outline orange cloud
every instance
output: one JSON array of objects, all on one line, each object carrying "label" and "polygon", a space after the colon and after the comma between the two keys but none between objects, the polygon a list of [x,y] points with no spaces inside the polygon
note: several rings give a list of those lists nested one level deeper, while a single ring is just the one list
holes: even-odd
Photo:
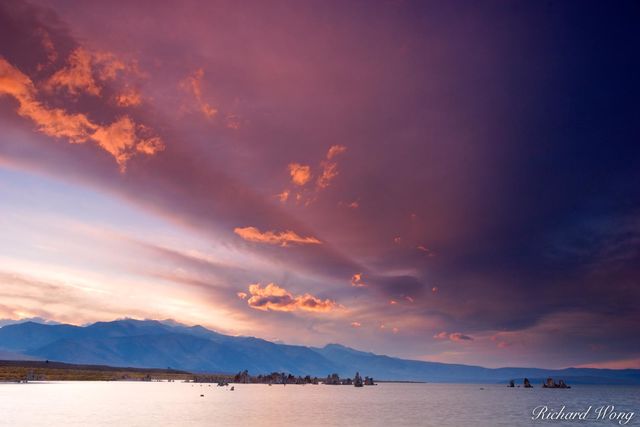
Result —
[{"label": "orange cloud", "polygon": [[101,91],[93,76],[92,63],[92,56],[89,52],[82,48],[76,48],[70,55],[68,59],[68,66],[59,70],[50,77],[44,85],[45,89],[50,90],[65,88],[71,95],[77,95],[82,92],[85,92],[95,96],[99,96]]},{"label": "orange cloud", "polygon": [[351,281],[351,285],[354,287],[364,287],[368,286],[362,281],[362,273],[357,273],[353,275]]},{"label": "orange cloud", "polygon": [[114,80],[117,76],[117,72],[130,71],[138,73],[135,64],[132,66],[127,65],[113,54],[108,52],[95,52],[93,55],[93,61],[97,69],[98,75],[101,80]]},{"label": "orange cloud", "polygon": [[326,160],[321,162],[322,171],[317,181],[318,188],[325,188],[329,186],[331,181],[338,175],[337,163],[329,160],[333,159],[336,156],[346,151],[346,147],[338,145],[331,146],[327,153]]},{"label": "orange cloud", "polygon": [[139,91],[130,88],[119,94],[115,97],[116,105],[123,107],[136,106],[142,104],[142,97]]},{"label": "orange cloud", "polygon": [[352,322],[351,325],[351,327],[355,328],[359,328],[363,325],[359,322]]},{"label": "orange cloud", "polygon": [[270,283],[263,287],[259,284],[253,284],[249,286],[249,293],[251,296],[247,301],[248,305],[255,309],[266,311],[283,311],[287,312],[296,311],[323,312],[331,311],[340,307],[335,301],[328,299],[323,300],[309,294],[305,294],[294,297],[290,292],[274,283]]},{"label": "orange cloud", "polygon": [[243,300],[247,298],[248,296],[248,294],[244,292],[237,292],[237,297]]},{"label": "orange cloud", "polygon": [[[338,174],[337,162],[331,160],[336,156],[346,151],[346,146],[334,145],[329,148],[325,159],[320,162],[320,170],[316,180],[316,184],[314,188],[296,194],[296,201],[308,206],[315,201],[319,192],[328,187]],[[310,166],[297,163],[289,163],[288,168],[292,183],[298,186],[305,186],[312,178],[312,171]],[[358,201],[354,201],[346,205],[350,208],[355,209],[359,207]]]},{"label": "orange cloud", "polygon": [[331,181],[338,175],[337,164],[338,163],[332,162],[323,161],[321,163],[322,171],[317,181],[317,185],[321,188],[325,188],[329,186]]},{"label": "orange cloud", "polygon": [[242,228],[238,227],[233,231],[245,240],[250,241],[275,245],[286,246],[291,243],[300,244],[321,244],[322,242],[314,237],[303,237],[292,231],[286,231],[280,232],[268,231],[262,232],[258,229],[254,227],[246,227]]},{"label": "orange cloud", "polygon": [[180,83],[181,88],[189,92],[195,97],[197,104],[197,109],[208,119],[210,119],[217,115],[218,110],[203,100],[202,81],[204,77],[204,70],[200,68]]},{"label": "orange cloud", "polygon": [[311,178],[311,171],[310,167],[306,165],[302,165],[298,163],[290,163],[288,167],[291,177],[292,182],[296,185],[301,186],[305,185]]},{"label": "orange cloud", "polygon": [[135,152],[140,152],[148,155],[152,155],[164,148],[163,144],[159,138],[155,137],[144,139],[139,137],[136,131],[136,124],[128,116],[124,116],[119,119],[108,126],[99,126],[91,137],[94,140],[106,151],[113,155],[113,156],[121,167],[125,166],[127,162]]},{"label": "orange cloud", "polygon": [[37,98],[37,90],[31,79],[0,56],[0,95],[8,95],[14,97],[19,103],[17,112],[20,116],[31,119],[37,126],[39,131],[48,136],[67,139],[71,143],[84,143],[90,140],[96,143],[115,158],[120,167],[124,171],[127,161],[134,154],[138,152],[148,155],[152,155],[165,148],[159,137],[150,135],[149,129],[143,126],[136,125],[133,120],[126,116],[120,118],[111,124],[104,126],[91,121],[84,113],[69,113],[60,108],[49,108],[41,103]]}]

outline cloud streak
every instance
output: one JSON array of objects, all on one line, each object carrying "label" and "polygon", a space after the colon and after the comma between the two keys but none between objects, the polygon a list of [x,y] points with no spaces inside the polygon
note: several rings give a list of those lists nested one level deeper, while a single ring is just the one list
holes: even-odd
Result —
[{"label": "cloud streak", "polygon": [[281,232],[269,231],[261,232],[257,227],[246,227],[242,228],[238,227],[234,229],[235,233],[245,240],[253,242],[262,243],[273,245],[286,246],[290,244],[301,244],[305,245],[310,244],[321,244],[321,241],[314,237],[303,237],[292,231],[285,231]]},{"label": "cloud streak", "polygon": [[214,118],[218,113],[218,109],[213,106],[204,100],[202,87],[203,83],[203,79],[205,74],[204,69],[199,68],[187,77],[180,83],[180,87],[191,94],[195,98],[196,104],[196,108],[205,118],[210,119]]}]

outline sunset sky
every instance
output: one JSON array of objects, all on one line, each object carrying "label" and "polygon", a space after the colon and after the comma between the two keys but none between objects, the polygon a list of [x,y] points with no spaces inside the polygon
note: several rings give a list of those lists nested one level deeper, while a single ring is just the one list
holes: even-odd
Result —
[{"label": "sunset sky", "polygon": [[188,324],[200,324],[227,334],[250,335],[280,342],[318,346],[334,342],[367,351],[415,359],[491,366],[586,367],[640,367],[640,59],[639,2],[473,1],[106,1],[8,0],[0,4],[0,319],[40,318],[76,324],[127,317],[176,320]]}]

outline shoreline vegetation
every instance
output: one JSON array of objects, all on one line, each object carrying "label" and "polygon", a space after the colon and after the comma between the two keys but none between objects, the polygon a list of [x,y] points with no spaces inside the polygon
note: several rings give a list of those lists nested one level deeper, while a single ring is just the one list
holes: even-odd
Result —
[{"label": "shoreline vegetation", "polygon": [[189,380],[193,378],[193,374],[185,371],[166,369],[115,367],[103,365],[85,365],[46,361],[12,361],[0,361],[0,383],[5,382],[56,381],[114,381],[123,380],[140,381],[163,380]]},{"label": "shoreline vegetation", "polygon": [[220,385],[226,385],[234,383],[247,384],[296,384],[300,385],[309,384],[368,386],[376,385],[371,377],[360,377],[358,372],[354,378],[341,378],[336,374],[332,374],[324,378],[295,376],[291,374],[275,372],[271,374],[252,376],[246,370],[234,374],[210,374],[194,373],[172,369],[121,367],[102,365],[91,365],[73,364],[49,361],[20,361],[12,360],[4,361],[0,360],[0,383],[26,383],[36,381],[177,381],[199,383],[216,383]]}]

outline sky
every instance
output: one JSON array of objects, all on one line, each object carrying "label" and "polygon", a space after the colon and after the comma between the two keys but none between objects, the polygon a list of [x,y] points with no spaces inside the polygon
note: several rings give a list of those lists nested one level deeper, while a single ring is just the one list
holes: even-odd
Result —
[{"label": "sky", "polygon": [[336,342],[366,351],[419,360],[499,366],[640,368],[640,145],[639,141],[640,5],[636,2],[545,1],[421,2],[401,1],[148,1],[79,2],[59,0],[7,0],[0,9],[0,319],[36,318],[78,324],[122,318],[171,319],[235,335],[250,335],[285,343],[318,346]]}]

